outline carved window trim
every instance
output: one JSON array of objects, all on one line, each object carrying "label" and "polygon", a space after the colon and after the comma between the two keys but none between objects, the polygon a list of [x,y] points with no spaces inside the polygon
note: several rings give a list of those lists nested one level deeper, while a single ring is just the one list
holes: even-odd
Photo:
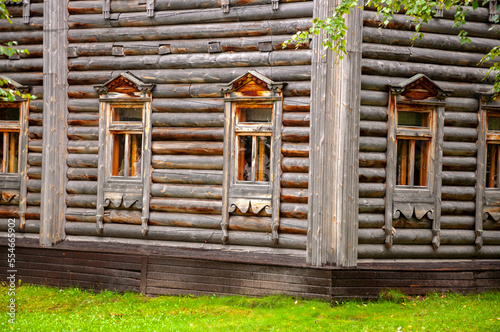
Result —
[{"label": "carved window trim", "polygon": [[[146,237],[148,230],[151,171],[151,108],[153,84],[143,82],[130,72],[126,72],[95,88],[99,95],[100,106],[99,111],[99,144],[98,177],[97,209],[96,216],[98,234],[102,234],[104,227],[103,221],[106,207],[117,208],[122,206],[128,208],[134,205],[142,210],[141,225],[141,233]],[[114,132],[127,135],[142,134],[141,159],[141,169],[139,175],[135,177],[124,175],[113,175],[113,143],[112,139]],[[142,108],[142,118],[140,122],[113,122],[112,117],[113,110],[119,108]]]},{"label": "carved window trim", "polygon": [[[222,230],[222,243],[226,243],[229,237],[228,230],[230,213],[239,210],[244,213],[251,212],[256,214],[263,210],[272,215],[272,224],[271,245],[277,245],[278,237],[280,202],[281,154],[282,108],[282,82],[275,82],[255,71],[252,70],[229,83],[227,88],[223,90],[225,95],[224,164]],[[237,180],[237,139],[242,133],[251,136],[271,136],[270,177],[269,182],[249,181],[241,182]],[[239,109],[247,107],[259,107],[259,105],[273,109],[271,123],[263,123],[238,124],[237,117]],[[257,87],[246,91],[247,84],[253,84]]]},{"label": "carved window trim", "polygon": [[[0,173],[0,200],[7,203],[16,198],[19,200],[19,209],[20,229],[24,229],[26,222],[27,188],[28,177],[27,172],[28,140],[29,135],[28,131],[29,127],[29,101],[16,96],[15,101],[0,101],[0,108],[9,107],[19,108],[19,121],[14,122],[8,121],[0,121],[0,132],[19,132],[18,147],[18,169],[16,173]],[[29,92],[30,87],[22,85],[1,74],[0,79],[6,80],[9,83],[3,88],[8,88],[13,90],[17,90],[24,94]],[[8,149],[6,146],[2,150]]]},{"label": "carved window trim", "polygon": [[488,127],[488,115],[496,115],[500,116],[500,102],[492,98],[496,92],[491,91],[480,95],[481,102],[480,103],[478,134],[477,174],[476,191],[477,189],[476,200],[475,231],[476,238],[475,243],[477,249],[481,249],[483,245],[483,224],[489,217],[500,223],[500,188],[487,188],[487,153],[488,143],[500,144],[500,137],[494,132],[489,132]]},{"label": "carved window trim", "polygon": [[[388,248],[392,246],[395,230],[393,226],[393,219],[397,219],[402,215],[407,218],[413,217],[420,219],[426,216],[433,221],[432,229],[433,235],[432,244],[436,250],[440,244],[441,185],[441,175],[444,117],[444,102],[447,92],[443,90],[423,74],[417,74],[411,78],[398,84],[390,86],[389,109],[387,158],[386,175],[385,223],[384,227],[386,235],[385,243]],[[426,186],[407,186],[397,185],[396,173],[397,169],[397,145],[398,139],[425,139],[429,141],[428,165],[427,180]],[[429,128],[420,130],[416,127],[408,129],[398,127],[398,111],[417,112],[429,112]]]}]

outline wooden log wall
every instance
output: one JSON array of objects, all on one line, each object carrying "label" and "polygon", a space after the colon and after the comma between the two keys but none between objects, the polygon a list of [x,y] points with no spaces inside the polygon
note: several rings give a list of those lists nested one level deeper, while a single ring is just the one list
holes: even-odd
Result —
[{"label": "wooden log wall", "polygon": [[8,204],[0,203],[0,231],[6,231],[8,218],[16,218],[16,232],[39,233],[40,227],[40,198],[42,154],[43,71],[42,65],[43,53],[43,42],[42,38],[43,26],[43,0],[31,0],[29,23],[24,24],[22,3],[15,5],[7,5],[7,9],[12,17],[12,25],[5,20],[0,20],[0,43],[16,41],[19,43],[15,48],[28,50],[29,54],[22,54],[9,57],[5,56],[0,56],[0,73],[24,85],[31,86],[31,94],[37,98],[29,103],[28,172],[26,225],[23,231],[19,227],[19,199],[13,199]]},{"label": "wooden log wall", "polygon": [[[493,80],[491,76],[484,78],[490,63],[477,65],[481,57],[500,42],[500,36],[488,21],[488,11],[484,9],[477,10],[465,27],[473,43],[461,44],[456,35],[458,30],[452,27],[452,16],[448,14],[425,25],[420,30],[426,33],[424,39],[417,39],[412,47],[411,40],[414,30],[403,15],[396,15],[387,28],[379,29],[379,21],[375,12],[367,8],[364,13],[360,138],[359,239],[359,258],[449,258],[500,257],[500,224],[488,221],[484,223],[484,247],[480,250],[475,249],[475,216],[477,136],[479,103],[476,93],[491,89]],[[385,194],[388,103],[388,85],[398,83],[418,73],[423,73],[444,89],[454,91],[446,100],[444,127],[442,182],[441,246],[435,251],[432,247],[432,221],[425,218],[421,220],[400,218],[392,222],[396,229],[393,248],[387,249],[384,244],[384,198]]]},{"label": "wooden log wall", "polygon": [[[280,248],[305,249],[307,226],[307,206],[310,77],[311,52],[307,44],[296,50],[293,45],[282,51],[281,44],[297,31],[309,27],[312,15],[312,1],[289,1],[280,3],[278,10],[273,10],[270,0],[231,0],[229,13],[223,13],[218,0],[194,1],[173,0],[157,2],[153,19],[147,17],[145,7],[132,0],[112,1],[110,21],[102,18],[101,1],[69,1],[69,65],[68,169],[66,231],[68,235],[95,235],[98,151],[99,100],[92,86],[101,84],[125,71],[129,71],[148,82],[155,83],[152,106],[152,175],[150,209],[150,230],[146,238],[174,241],[220,243],[222,188],[224,104],[221,88],[252,68],[273,80],[286,82],[284,97],[281,194]],[[272,219],[266,215],[234,215],[229,222],[229,244],[269,246]],[[141,211],[131,209],[109,210],[105,213],[104,236],[145,239],[140,233]]]}]

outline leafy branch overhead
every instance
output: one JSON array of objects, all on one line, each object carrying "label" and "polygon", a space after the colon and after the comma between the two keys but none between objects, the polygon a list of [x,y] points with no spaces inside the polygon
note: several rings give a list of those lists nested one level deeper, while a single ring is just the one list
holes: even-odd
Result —
[{"label": "leafy branch overhead", "polygon": [[[0,77],[0,99],[4,101],[14,101],[17,96],[21,98],[30,100],[36,98],[28,94],[23,94],[19,91],[17,89],[13,89],[11,83],[5,77]],[[28,54],[28,51],[25,49],[18,49],[14,47],[18,42],[13,41],[1,44],[0,45],[0,56],[5,56],[10,57],[15,54]],[[7,9],[5,4],[6,0],[0,0],[0,19],[6,19],[11,25],[12,23],[9,13]],[[23,0],[19,0],[15,2],[20,2]]]},{"label": "leafy branch overhead", "polygon": [[[439,1],[417,0],[368,0],[365,6],[375,8],[380,19],[382,28],[388,25],[396,13],[403,13],[412,19],[412,24],[415,31],[412,40],[424,38],[424,34],[420,30],[422,26],[435,18],[438,12],[443,10],[454,11],[454,22],[453,27],[459,29],[457,35],[462,44],[471,42],[467,31],[463,29],[466,23],[468,13],[477,9],[481,6],[488,4],[489,0],[447,0]],[[337,60],[341,60],[346,53],[346,40],[347,28],[345,18],[349,13],[350,9],[358,6],[358,0],[342,0],[335,9],[332,16],[325,19],[314,18],[310,30],[297,32],[283,45],[295,43],[298,45],[309,42],[310,38],[315,35],[319,35],[321,31],[325,31],[325,36],[321,44],[325,49],[331,49],[335,54]],[[497,94],[500,93],[500,66],[499,62],[494,62],[490,68],[486,75],[493,73],[495,74],[494,88]],[[480,63],[484,63],[488,61],[494,61],[500,54],[500,45],[490,50],[481,60]],[[496,11],[491,20],[494,24],[499,22],[499,16]]]}]

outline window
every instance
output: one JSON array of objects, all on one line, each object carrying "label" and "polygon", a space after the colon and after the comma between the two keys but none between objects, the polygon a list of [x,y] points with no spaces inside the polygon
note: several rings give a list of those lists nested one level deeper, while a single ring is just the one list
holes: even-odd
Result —
[{"label": "window", "polygon": [[280,180],[281,168],[280,164],[281,146],[282,99],[281,90],[283,83],[275,82],[255,71],[249,72],[232,81],[224,91],[225,95],[225,124],[223,200],[222,243],[226,243],[228,239],[228,228],[230,221],[230,215],[235,212],[257,214],[265,213],[272,216],[272,225],[271,244],[277,244],[278,240],[280,193]]},{"label": "window", "polygon": [[488,112],[487,117],[486,145],[486,188],[491,188],[500,189],[499,177],[500,145],[500,113],[494,112]]},{"label": "window", "polygon": [[19,173],[19,152],[20,122],[20,103],[3,103],[1,107],[0,116],[0,158],[1,162],[0,171],[1,174],[12,174]]},{"label": "window", "polygon": [[144,236],[148,231],[150,186],[151,140],[151,124],[150,115],[153,84],[145,83],[130,72],[126,72],[96,88],[100,96],[100,106],[98,180],[97,211],[96,216],[98,232],[100,235],[104,230],[103,220],[105,208],[135,208],[142,210],[142,219],[141,231]]},{"label": "window", "polygon": [[398,84],[391,86],[389,105],[389,112],[386,178],[385,221],[386,245],[391,248],[395,231],[393,227],[393,220],[399,218],[420,220],[424,217],[432,221],[432,230],[433,234],[432,245],[436,250],[440,244],[441,170],[444,116],[444,99],[447,93],[423,74],[417,74],[411,78]]}]

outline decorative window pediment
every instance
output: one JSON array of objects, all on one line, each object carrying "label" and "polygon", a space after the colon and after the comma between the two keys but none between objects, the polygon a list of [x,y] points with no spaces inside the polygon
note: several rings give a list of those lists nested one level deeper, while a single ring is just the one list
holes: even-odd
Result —
[{"label": "decorative window pediment", "polygon": [[232,81],[228,85],[223,91],[225,95],[225,121],[223,215],[222,227],[223,243],[228,240],[228,228],[230,221],[230,214],[235,212],[272,215],[272,244],[276,244],[278,240],[281,164],[282,91],[283,83],[275,82],[255,71],[252,70]]},{"label": "decorative window pediment", "polygon": [[97,224],[98,234],[102,233],[104,227],[103,220],[105,213],[104,209],[123,208],[133,208],[142,210],[142,233],[146,236],[148,229],[150,185],[151,141],[151,104],[153,84],[144,82],[130,72],[125,72],[103,84],[95,87],[100,96],[99,155],[97,210]]},{"label": "decorative window pediment", "polygon": [[418,74],[400,83],[390,86],[389,115],[387,159],[386,206],[385,226],[386,236],[385,242],[388,247],[392,246],[393,234],[393,219],[404,218],[409,219],[414,217],[419,220],[425,217],[433,221],[433,238],[432,243],[435,249],[440,245],[441,174],[444,115],[444,98],[449,94],[423,74]]}]

